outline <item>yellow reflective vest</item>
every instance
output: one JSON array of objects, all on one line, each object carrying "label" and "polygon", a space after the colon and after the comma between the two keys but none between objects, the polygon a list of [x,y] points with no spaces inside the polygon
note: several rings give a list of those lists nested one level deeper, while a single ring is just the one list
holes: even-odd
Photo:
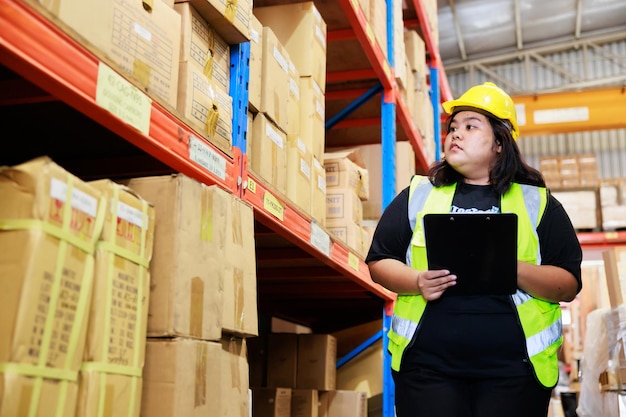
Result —
[{"label": "yellow reflective vest", "polygon": [[[540,300],[519,289],[511,297],[514,304],[525,336],[527,353],[538,381],[547,388],[554,387],[558,381],[558,363],[557,352],[562,343],[562,331],[561,312],[559,304]],[[547,203],[547,190],[542,187],[514,183],[511,188],[501,199],[501,211],[516,213],[518,217],[518,260],[534,264],[541,264],[539,241],[536,229],[544,213]],[[411,181],[409,192],[409,221],[413,230],[411,244],[407,251],[407,264],[418,270],[427,270],[426,252],[422,218],[427,213],[446,213],[450,211],[456,186],[434,187],[426,177],[416,176]],[[403,354],[418,330],[427,302],[421,295],[398,295],[394,308],[391,327],[388,333],[389,340],[388,349],[392,357],[391,368],[399,372]]]}]

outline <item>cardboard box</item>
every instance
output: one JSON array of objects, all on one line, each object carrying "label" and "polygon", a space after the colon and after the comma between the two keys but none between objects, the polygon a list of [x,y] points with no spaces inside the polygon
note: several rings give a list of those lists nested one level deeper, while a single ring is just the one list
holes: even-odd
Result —
[{"label": "cardboard box", "polygon": [[128,181],[128,186],[154,205],[157,215],[156,219],[154,253],[150,268],[151,278],[150,303],[148,321],[148,336],[182,336],[208,340],[220,340],[222,333],[223,293],[225,274],[224,262],[226,258],[224,244],[230,231],[227,227],[227,211],[230,206],[228,193],[215,187],[210,188],[189,177],[181,175],[135,178]]},{"label": "cardboard box", "polygon": [[257,287],[255,242],[254,233],[254,216],[252,207],[233,195],[226,193],[229,203],[226,215],[226,240],[222,243],[224,247],[224,261],[221,266],[224,271],[224,295],[222,325],[223,333],[244,337],[253,337],[259,335],[258,326]]},{"label": "cardboard box", "polygon": [[[375,144],[371,145],[364,145],[359,148],[361,159],[368,172],[369,184],[369,196],[368,200],[363,202],[363,218],[378,220],[382,214],[383,210],[382,194],[384,176],[382,166],[382,148],[380,144]],[[412,176],[416,174],[416,155],[410,142],[396,142],[395,173],[396,190],[394,195],[397,194],[409,185]]]},{"label": "cardboard box", "polygon": [[300,110],[299,121],[300,126],[299,133],[301,138],[319,161],[324,163],[324,153],[326,132],[325,121],[325,98],[323,90],[320,86],[312,77],[300,77],[300,101],[299,106]]},{"label": "cardboard box", "polygon": [[153,249],[155,221],[154,208],[130,189],[110,180],[100,180],[88,183],[102,192],[106,199],[107,208],[104,227],[96,252],[93,296],[90,310],[86,345],[79,383],[79,404],[77,408],[77,416],[97,415],[97,410],[105,406],[115,410],[115,415],[139,416],[140,408],[141,379],[144,361],[150,286],[149,266]]},{"label": "cardboard box", "polygon": [[248,93],[249,106],[256,112],[260,112],[261,106],[262,67],[263,41],[263,26],[254,15],[251,15],[250,24],[250,51],[249,70]]},{"label": "cardboard box", "polygon": [[602,227],[602,216],[599,187],[591,187],[591,188],[575,190],[553,190],[552,195],[560,201],[565,209],[575,229],[596,229]]},{"label": "cardboard box", "polygon": [[328,188],[326,195],[327,208],[326,213],[326,226],[330,227],[338,225],[345,226],[350,223],[359,225],[363,219],[363,203],[353,189]]},{"label": "cardboard box", "polygon": [[109,410],[111,416],[121,416],[136,417],[140,416],[141,408],[141,400],[143,384],[143,379],[141,375],[133,376],[107,371],[92,371],[81,371],[79,382],[79,388],[78,403],[76,411],[76,416],[97,416],[100,410],[104,409]]},{"label": "cardboard box", "polygon": [[91,304],[95,247],[102,231],[106,206],[100,191],[70,173],[47,157],[40,157],[12,167],[0,167],[0,220],[4,225],[0,233],[0,307],[0,363],[5,364],[0,383],[0,416],[32,415],[38,417],[48,416],[51,409],[61,409],[64,416],[74,416],[77,397],[77,379],[84,353],[89,309]]},{"label": "cardboard box", "polygon": [[258,336],[257,296],[256,291],[256,261],[254,241],[254,220],[252,208],[238,198],[216,186],[207,186],[181,174],[168,176],[136,178],[129,181],[129,186],[154,203],[158,213],[156,233],[155,252],[151,266],[152,277],[151,302],[148,330],[150,336],[185,336],[218,341],[224,332],[245,336]]},{"label": "cardboard box", "polygon": [[252,391],[253,405],[252,403],[254,417],[291,417],[291,388],[254,388]]},{"label": "cardboard box", "polygon": [[177,109],[184,117],[190,126],[209,141],[225,152],[230,152],[232,147],[232,117],[233,113],[232,102],[232,97],[225,91],[210,80],[199,67],[183,61],[180,65],[180,74]]},{"label": "cardboard box", "polygon": [[218,415],[224,417],[249,417],[250,402],[249,391],[249,370],[247,362],[247,346],[245,338],[231,337],[226,337],[221,340],[222,348],[222,352],[220,356],[221,365],[219,382],[222,386],[222,400],[220,404]]},{"label": "cardboard box", "polygon": [[319,223],[319,224],[324,225],[326,220],[326,175],[325,170],[321,162],[314,156],[312,156],[312,162],[311,199],[311,217]]},{"label": "cardboard box", "polygon": [[254,8],[254,13],[264,26],[271,27],[279,40],[286,48],[301,77],[312,77],[324,92],[325,91],[326,79],[326,24],[312,1],[298,3]]},{"label": "cardboard box", "polygon": [[370,0],[369,5],[369,24],[373,33],[374,38],[380,49],[384,57],[388,58],[387,37],[387,22],[388,18],[387,13],[387,4],[386,0]]},{"label": "cardboard box", "polygon": [[216,413],[222,406],[222,402],[226,400],[224,393],[227,389],[222,373],[224,362],[221,343],[180,338],[168,339],[157,339],[149,338],[147,342],[141,415],[148,417],[203,417],[211,415],[222,415]]},{"label": "cardboard box", "polygon": [[334,390],[336,386],[336,362],[337,358],[336,353],[336,338],[329,334],[300,334],[298,337],[298,356],[296,388],[301,389]]},{"label": "cardboard box", "polygon": [[421,77],[425,77],[427,72],[426,59],[426,48],[425,43],[416,30],[405,30],[403,34],[407,59],[411,71],[417,73]]},{"label": "cardboard box", "polygon": [[292,60],[290,59],[288,67],[288,90],[289,90],[287,107],[287,117],[288,119],[286,133],[289,135],[300,136],[300,104],[301,100],[300,89],[300,80],[301,78]]},{"label": "cardboard box", "polygon": [[247,359],[249,370],[249,381],[250,387],[267,387],[268,353],[268,340],[267,333],[260,333],[259,337],[246,338],[247,348]]},{"label": "cardboard box", "polygon": [[181,15],[181,41],[180,62],[195,64],[213,84],[227,93],[230,89],[230,47],[216,31],[205,20],[190,3],[176,3],[173,8]]},{"label": "cardboard box", "polygon": [[368,398],[383,392],[383,348],[381,339],[371,345],[357,355],[337,370],[337,389],[341,390],[360,391],[365,392]]},{"label": "cardboard box", "polygon": [[291,417],[319,417],[319,401],[318,390],[306,389],[293,389],[291,396]]},{"label": "cardboard box", "polygon": [[329,398],[328,391],[319,391],[318,394],[318,417],[328,417],[328,406]]},{"label": "cardboard box", "polygon": [[279,387],[296,388],[298,358],[298,334],[294,333],[269,333],[268,338],[267,369],[267,387]]},{"label": "cardboard box", "polygon": [[154,1],[149,12],[145,9],[142,1],[108,0],[60,0],[58,11],[59,18],[71,27],[83,38],[105,54],[108,59],[115,63],[124,74],[150,93],[175,108],[178,84],[178,70],[180,50],[181,16],[165,3],[160,1]]},{"label": "cardboard box", "polygon": [[253,120],[252,129],[253,142],[249,143],[250,151],[248,156],[251,170],[259,176],[273,188],[284,195],[286,195],[287,187],[287,138],[285,133],[281,130],[269,119],[262,113],[258,113]]},{"label": "cardboard box", "polygon": [[369,417],[383,417],[383,394],[378,394],[368,398],[367,401],[368,412],[367,415]]},{"label": "cardboard box", "polygon": [[333,188],[338,189],[350,189],[354,191],[361,200],[365,201],[369,199],[370,192],[369,189],[369,176],[367,168],[361,154],[360,148],[351,148],[333,152],[328,152],[324,154],[324,165],[326,172],[326,185],[329,189]]},{"label": "cardboard box", "polygon": [[209,25],[215,29],[228,44],[236,44],[249,41],[250,37],[250,18],[252,14],[252,0],[239,0],[235,1],[227,0],[175,0],[176,3],[190,2]]},{"label": "cardboard box", "polygon": [[355,251],[357,255],[364,259],[366,257],[370,241],[368,232],[363,228],[361,224],[355,222],[349,219],[327,219],[326,224],[326,228],[331,235],[336,239],[342,242],[350,248]]},{"label": "cardboard box", "polygon": [[289,119],[288,115],[290,90],[289,75],[289,68],[290,58],[287,51],[270,28],[264,26],[262,40],[263,44],[261,61],[262,69],[261,94],[260,112],[264,113],[271,120],[284,132],[289,132]]},{"label": "cardboard box", "polygon": [[347,416],[362,417],[367,417],[368,413],[367,404],[367,397],[365,392],[342,390],[328,391],[328,413],[327,417],[343,417]]},{"label": "cardboard box", "polygon": [[312,155],[306,147],[306,145],[298,136],[292,135],[287,135],[287,187],[286,194],[304,214],[309,214],[311,211],[311,178],[312,174],[311,161]]}]

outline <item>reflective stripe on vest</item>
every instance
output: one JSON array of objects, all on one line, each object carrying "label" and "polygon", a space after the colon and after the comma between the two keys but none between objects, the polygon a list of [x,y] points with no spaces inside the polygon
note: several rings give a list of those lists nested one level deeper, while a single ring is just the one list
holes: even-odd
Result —
[{"label": "reflective stripe on vest", "polygon": [[[561,318],[559,305],[539,300],[518,289],[512,297],[525,335],[528,354],[539,381],[546,387],[554,386],[558,379],[558,365],[556,353],[562,342]],[[502,212],[515,212],[518,216],[518,259],[531,263],[540,264],[540,249],[536,229],[547,205],[547,191],[543,188],[527,185],[513,184],[510,191],[501,199]],[[410,246],[406,252],[407,264],[419,270],[427,269],[422,219],[425,212],[449,212],[456,185],[434,188],[427,177],[416,176],[411,180],[409,200],[409,221],[414,231]],[[394,313],[389,334],[389,350],[392,355],[392,368],[399,371],[402,355],[418,329],[419,323],[427,303],[421,295],[398,295],[394,308]]]}]

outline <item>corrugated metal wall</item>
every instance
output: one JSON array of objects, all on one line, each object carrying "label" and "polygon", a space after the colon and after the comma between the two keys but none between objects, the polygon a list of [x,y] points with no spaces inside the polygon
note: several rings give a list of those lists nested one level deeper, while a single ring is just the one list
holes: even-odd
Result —
[{"label": "corrugated metal wall", "polygon": [[[566,155],[584,153],[591,153],[597,156],[601,178],[626,177],[626,129],[573,133],[544,136],[522,137],[519,141],[520,148],[528,163],[538,168],[540,156]],[[592,80],[624,74],[624,64],[614,57],[626,57],[626,40],[603,45],[600,50],[579,49],[543,56],[548,60],[572,73],[577,74],[583,79]],[[516,95],[501,80],[510,81],[510,86],[516,86],[520,90],[519,94],[526,94],[530,92],[556,88],[567,82],[559,72],[538,63],[530,64],[527,60],[499,65],[488,66],[490,71],[502,79],[495,81],[511,94]],[[487,81],[494,81],[493,77],[482,71],[477,70],[446,75],[453,95],[457,97],[472,86]]]}]

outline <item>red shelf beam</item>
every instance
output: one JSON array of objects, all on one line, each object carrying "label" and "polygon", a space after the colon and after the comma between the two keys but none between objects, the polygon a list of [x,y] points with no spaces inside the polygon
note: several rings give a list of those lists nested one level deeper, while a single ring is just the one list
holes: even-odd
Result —
[{"label": "red shelf beam", "polygon": [[[295,208],[275,191],[268,187],[260,180],[254,177],[251,173],[244,169],[244,175],[242,199],[250,204],[254,209],[256,219],[281,236],[340,273],[360,286],[370,291],[384,300],[392,300],[395,295],[372,281],[366,264],[339,243],[330,238],[328,252],[318,249],[312,242],[312,221]],[[278,203],[279,208],[267,206],[266,192],[270,195],[269,200]],[[244,156],[244,166],[248,165]]]}]

